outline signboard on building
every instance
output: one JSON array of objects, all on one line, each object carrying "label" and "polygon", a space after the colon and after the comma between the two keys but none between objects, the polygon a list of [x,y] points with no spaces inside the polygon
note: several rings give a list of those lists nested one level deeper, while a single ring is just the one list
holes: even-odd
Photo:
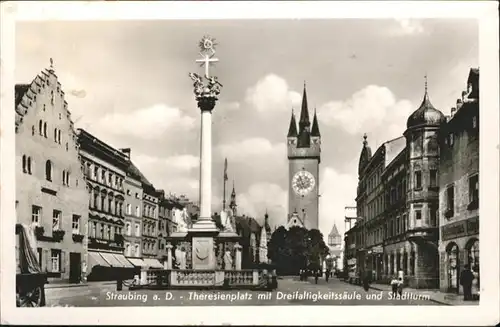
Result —
[{"label": "signboard on building", "polygon": [[442,240],[448,240],[466,236],[475,235],[479,233],[479,217],[474,217],[468,219],[456,222],[446,225],[441,228],[441,236]]},{"label": "signboard on building", "polygon": [[376,246],[371,249],[372,253],[383,253],[384,251],[383,252],[383,247],[381,246]]}]

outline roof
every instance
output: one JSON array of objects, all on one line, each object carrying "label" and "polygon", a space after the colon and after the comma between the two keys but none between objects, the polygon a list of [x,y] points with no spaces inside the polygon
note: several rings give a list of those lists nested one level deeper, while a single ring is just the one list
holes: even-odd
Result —
[{"label": "roof", "polygon": [[287,137],[296,137],[298,134],[297,130],[297,126],[294,113],[292,108],[292,111],[290,123],[288,132]]},{"label": "roof", "polygon": [[407,121],[407,127],[408,129],[421,126],[440,126],[444,122],[446,122],[446,119],[443,113],[437,109],[431,104],[427,90],[426,86],[424,97],[421,104],[419,108],[412,113],[409,117]]},{"label": "roof", "polygon": [[23,97],[30,87],[31,84],[16,84],[15,87],[15,106],[17,107],[21,102]]},{"label": "roof", "polygon": [[390,140],[384,143],[385,151],[385,167],[386,167],[405,149],[406,145],[406,139],[404,136],[400,136],[400,137]]},{"label": "roof", "polygon": [[315,109],[313,120],[313,122],[311,130],[311,136],[314,136],[319,137],[320,135],[319,126],[317,118],[316,110]]},{"label": "roof", "polygon": [[330,232],[328,236],[340,236],[340,234],[335,223],[334,224],[331,231]]},{"label": "roof", "polygon": [[302,129],[302,126],[305,126],[310,124],[307,99],[306,86],[304,82],[304,85],[302,101],[301,111],[299,123],[300,129]]}]

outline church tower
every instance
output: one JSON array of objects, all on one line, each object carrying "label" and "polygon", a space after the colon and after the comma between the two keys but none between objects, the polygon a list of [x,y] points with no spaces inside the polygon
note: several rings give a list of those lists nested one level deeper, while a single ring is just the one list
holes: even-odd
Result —
[{"label": "church tower", "polygon": [[319,219],[319,170],[321,146],[321,140],[316,110],[314,112],[312,127],[311,126],[307,100],[306,86],[304,85],[302,103],[298,127],[296,122],[295,115],[292,108],[292,113],[287,138],[287,147],[289,166],[289,177],[288,200],[289,204],[288,213],[288,225],[290,225],[290,220],[299,217],[304,227],[308,229],[318,229]]}]

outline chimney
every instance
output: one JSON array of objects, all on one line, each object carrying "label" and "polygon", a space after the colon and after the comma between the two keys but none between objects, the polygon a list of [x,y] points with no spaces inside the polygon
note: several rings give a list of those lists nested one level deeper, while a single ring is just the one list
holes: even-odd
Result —
[{"label": "chimney", "polygon": [[128,159],[130,159],[131,153],[131,148],[124,148],[120,149],[121,152],[125,154]]},{"label": "chimney", "polygon": [[452,107],[451,110],[451,117],[453,117],[456,112],[456,108],[454,107]]}]

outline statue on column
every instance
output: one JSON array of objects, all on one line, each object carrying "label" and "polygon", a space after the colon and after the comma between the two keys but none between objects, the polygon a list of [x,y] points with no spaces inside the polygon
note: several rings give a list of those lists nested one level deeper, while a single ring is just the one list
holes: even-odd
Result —
[{"label": "statue on column", "polygon": [[231,251],[228,249],[227,249],[224,255],[224,270],[233,270],[233,260]]}]

